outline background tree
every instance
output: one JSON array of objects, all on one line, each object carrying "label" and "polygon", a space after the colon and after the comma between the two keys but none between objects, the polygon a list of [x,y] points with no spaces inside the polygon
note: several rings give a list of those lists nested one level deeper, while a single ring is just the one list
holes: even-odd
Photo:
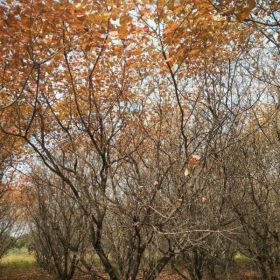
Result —
[{"label": "background tree", "polygon": [[65,192],[62,181],[42,168],[37,168],[32,171],[32,177],[27,195],[28,195],[27,211],[30,229],[30,233],[32,240],[30,246],[34,252],[37,263],[58,279],[67,280],[72,279],[77,269],[78,264],[80,260],[80,256],[84,253],[86,240],[83,218],[77,210],[77,203]]},{"label": "background tree", "polygon": [[18,216],[17,209],[16,201],[14,201],[16,198],[16,190],[13,186],[11,168],[13,161],[13,149],[16,149],[14,141],[8,136],[4,134],[0,134],[0,258],[4,255],[13,243],[17,233],[16,217]]}]

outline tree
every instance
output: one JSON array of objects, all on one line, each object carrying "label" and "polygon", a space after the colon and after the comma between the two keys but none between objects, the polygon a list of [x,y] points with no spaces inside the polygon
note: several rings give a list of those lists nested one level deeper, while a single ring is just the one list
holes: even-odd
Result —
[{"label": "tree", "polygon": [[9,168],[11,167],[13,160],[13,148],[15,147],[14,142],[10,137],[4,134],[0,134],[0,258],[4,255],[10,247],[13,242],[12,234],[16,235],[16,215],[17,217],[16,208],[16,203],[14,202],[15,196],[15,190],[12,185],[11,175]]},{"label": "tree", "polygon": [[[234,157],[236,158],[230,162],[235,170],[234,177],[230,178],[229,183],[234,189],[239,191],[230,195],[230,202],[234,212],[238,218],[242,227],[241,236],[238,240],[241,252],[253,259],[257,266],[263,279],[278,279],[279,277],[279,230],[279,194],[277,185],[279,173],[278,170],[278,140],[276,131],[274,129],[273,121],[270,120],[267,124],[262,124],[262,130],[246,139],[246,143],[235,148]],[[265,119],[259,116],[257,123],[261,122]]]},{"label": "tree", "polygon": [[[189,249],[195,250],[213,235],[230,232],[234,229],[236,220],[228,206],[227,169],[228,148],[241,141],[248,118],[248,113],[260,100],[261,93],[252,86],[252,76],[242,74],[250,48],[252,26],[244,24],[256,7],[253,1],[241,1],[233,10],[231,1],[122,1],[44,1],[34,0],[31,5],[25,0],[1,5],[2,18],[0,30],[1,54],[2,90],[1,104],[1,129],[3,133],[24,141],[26,150],[36,166],[46,165],[55,183],[47,182],[49,193],[37,187],[37,194],[41,193],[48,198],[52,192],[65,201],[66,205],[54,201],[56,208],[35,196],[37,213],[34,235],[39,236],[42,247],[48,236],[47,250],[55,247],[50,254],[54,257],[66,243],[57,238],[65,236],[68,222],[72,225],[72,220],[64,220],[61,234],[55,234],[56,220],[51,219],[55,213],[63,215],[65,209],[73,209],[73,217],[82,216],[83,226],[86,230],[94,252],[105,271],[112,280],[134,280],[140,275],[147,280],[154,280],[172,259],[181,254],[188,254]],[[81,258],[82,262],[97,279],[102,277],[97,268],[88,263],[86,258]],[[44,214],[47,210],[51,220],[44,223]],[[209,203],[201,203],[208,198]],[[209,214],[203,219],[203,213]]]},{"label": "tree", "polygon": [[32,170],[32,176],[28,192],[28,199],[26,204],[31,236],[32,238],[31,247],[34,252],[38,264],[52,274],[58,279],[65,280],[70,280],[75,275],[80,258],[84,251],[86,242],[83,218],[77,210],[77,203],[72,199],[68,195],[63,188],[63,183],[52,174],[48,174],[47,170],[41,169]]}]

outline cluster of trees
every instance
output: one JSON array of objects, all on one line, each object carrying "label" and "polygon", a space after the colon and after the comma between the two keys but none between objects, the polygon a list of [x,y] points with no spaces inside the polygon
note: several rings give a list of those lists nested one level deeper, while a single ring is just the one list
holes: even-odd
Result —
[{"label": "cluster of trees", "polygon": [[13,150],[16,145],[15,141],[7,135],[0,133],[0,259],[14,243],[18,230],[18,216],[17,207],[15,201],[15,191],[11,184],[13,174],[8,171],[12,164],[14,155]]},{"label": "cluster of trees", "polygon": [[[240,252],[252,259],[263,279],[279,280],[280,252],[280,202],[279,198],[280,144],[279,111],[280,5],[278,1],[264,0],[230,1],[188,0],[86,1],[19,0],[0,3],[1,80],[0,115],[1,132],[13,145],[8,150],[12,157],[22,161],[18,172],[24,173],[21,188],[23,203],[19,203],[32,234],[32,248],[39,264],[60,279],[70,280],[78,269],[91,275],[92,279],[135,280],[140,276],[147,280],[158,279],[168,265],[185,279],[199,280],[206,275],[214,279],[221,273],[230,277],[236,252]],[[14,221],[5,212],[1,222]]]}]

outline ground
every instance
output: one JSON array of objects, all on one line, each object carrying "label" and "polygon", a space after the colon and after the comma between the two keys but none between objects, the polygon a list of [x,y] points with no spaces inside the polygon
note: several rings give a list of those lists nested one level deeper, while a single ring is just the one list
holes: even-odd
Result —
[{"label": "ground", "polygon": [[[53,280],[53,278],[36,266],[34,257],[25,250],[21,250],[20,252],[16,251],[17,252],[13,251],[3,258],[0,265],[0,280]],[[239,259],[239,268],[237,272],[229,279],[232,280],[261,280],[257,276],[255,271],[251,267],[248,263],[242,263]],[[182,278],[167,272],[161,276],[160,280],[181,280]],[[73,280],[87,280],[90,278],[86,276],[80,276]],[[225,277],[221,276],[221,280],[225,280]]]},{"label": "ground", "polygon": [[0,273],[0,280],[44,280],[51,279],[35,265],[35,260],[33,256],[26,251],[28,250],[22,250],[18,251],[13,249],[10,253],[1,260]]}]

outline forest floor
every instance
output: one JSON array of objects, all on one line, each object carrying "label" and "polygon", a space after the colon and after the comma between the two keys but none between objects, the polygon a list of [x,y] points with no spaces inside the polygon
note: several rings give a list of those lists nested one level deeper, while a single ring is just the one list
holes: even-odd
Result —
[{"label": "forest floor", "polygon": [[[1,262],[0,267],[0,280],[53,280],[53,277],[50,276],[45,272],[36,266],[35,262],[34,257],[26,252],[22,252],[19,254],[10,254],[4,257]],[[256,273],[249,264],[243,263],[239,263],[235,273],[230,276],[229,280],[259,280],[262,278],[258,278]],[[182,278],[169,272],[166,272],[158,279],[163,280],[182,280]],[[79,276],[72,280],[88,280],[91,279],[87,276]],[[221,275],[220,280],[226,280],[226,277]],[[206,277],[204,280],[208,280]]]}]

